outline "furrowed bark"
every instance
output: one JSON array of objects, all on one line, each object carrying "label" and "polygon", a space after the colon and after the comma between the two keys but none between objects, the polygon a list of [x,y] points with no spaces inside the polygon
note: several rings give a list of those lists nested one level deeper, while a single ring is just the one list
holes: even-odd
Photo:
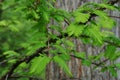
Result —
[{"label": "furrowed bark", "polygon": [[[40,54],[48,47],[42,47],[44,48],[39,48],[36,52],[31,55],[24,58],[20,60],[17,60],[16,63],[13,64],[10,68],[8,72],[0,78],[0,80],[5,80],[5,79],[10,77],[14,72],[14,71],[20,64],[24,62],[28,63],[37,56],[39,56],[39,54]],[[109,4],[113,5],[119,1],[120,0],[115,0],[108,2]],[[65,35],[59,35],[58,38],[60,39],[64,37],[69,37],[67,33],[63,34]],[[56,39],[50,39],[45,43],[49,42],[50,43],[54,43],[58,40]],[[113,42],[105,41],[106,42],[109,44],[111,44],[115,46],[120,47],[120,45],[112,43]],[[90,19],[96,16],[91,14],[91,16],[88,21],[92,20]],[[82,35],[80,37],[88,38],[88,36]],[[2,0],[0,0],[1,3]],[[85,25],[87,23],[86,21]],[[75,55],[74,57],[76,57]],[[80,24],[81,24],[81,23],[80,22]],[[93,64],[94,64],[94,63],[93,62]]]}]

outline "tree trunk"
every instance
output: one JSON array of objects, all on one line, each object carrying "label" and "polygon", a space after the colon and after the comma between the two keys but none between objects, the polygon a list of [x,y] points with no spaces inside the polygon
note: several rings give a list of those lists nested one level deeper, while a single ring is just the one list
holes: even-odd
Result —
[{"label": "tree trunk", "polygon": [[[47,80],[120,80],[120,75],[119,77],[120,71],[118,71],[118,77],[112,77],[108,71],[103,73],[98,70],[100,69],[93,70],[93,66],[88,67],[84,66],[81,65],[81,60],[76,59],[72,57],[71,56],[71,60],[68,63],[70,69],[74,77],[74,78],[71,79],[65,75],[65,74],[55,63],[51,63],[48,65],[47,72]],[[75,9],[80,6],[86,2],[94,2],[99,3],[103,1],[101,0],[57,0],[57,2],[55,6],[58,8],[65,9],[63,10],[71,11]],[[78,40],[75,39],[73,40],[76,45],[76,50],[80,52],[85,51],[87,53],[86,56],[89,54],[94,55],[95,55],[100,52],[100,49],[96,48],[98,47],[93,47],[89,45],[84,45]],[[120,26],[119,28],[120,23],[120,19],[116,19],[117,23],[117,27],[112,30],[115,32],[115,33],[117,37],[120,37]],[[120,14],[117,12],[110,12],[110,15],[117,16],[119,16],[120,18]],[[119,3],[115,5],[120,5],[120,3]],[[116,61],[119,62],[120,60]],[[108,62],[109,64],[111,63],[109,62]]]}]

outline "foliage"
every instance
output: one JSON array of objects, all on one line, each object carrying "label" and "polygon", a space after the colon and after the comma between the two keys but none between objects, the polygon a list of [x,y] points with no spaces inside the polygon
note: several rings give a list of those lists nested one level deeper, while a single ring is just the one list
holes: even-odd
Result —
[{"label": "foliage", "polygon": [[[116,69],[120,69],[120,63],[108,65],[105,64],[105,61],[101,62],[102,57],[113,62],[118,59],[120,55],[120,51],[116,48],[120,47],[120,39],[115,37],[114,33],[111,31],[115,25],[115,20],[109,17],[108,12],[104,11],[105,9],[110,10],[116,10],[120,9],[118,7],[111,4],[106,3],[107,1],[108,0],[104,0],[104,3],[99,4],[95,3],[87,3],[81,6],[77,9],[71,12],[67,12],[67,11],[55,8],[54,5],[56,1],[54,0],[4,0],[4,1],[0,3],[2,12],[0,14],[0,43],[1,41],[0,48],[0,75],[2,78],[6,77],[6,74],[9,74],[9,79],[13,73],[16,76],[28,76],[28,78],[21,77],[20,80],[28,80],[29,77],[36,76],[36,78],[39,78],[38,75],[42,75],[40,77],[44,79],[45,79],[45,71],[46,67],[50,62],[54,62],[58,64],[64,71],[69,77],[73,77],[67,65],[67,63],[70,59],[70,57],[74,57],[82,60],[82,64],[88,66],[94,64],[96,68],[97,67],[101,67],[101,71],[104,71],[109,70],[112,74],[113,76],[117,76]],[[86,52],[77,52],[75,47],[75,43],[71,40],[75,38],[76,38],[83,42],[85,45],[89,44],[92,46],[96,46],[100,48],[104,45],[105,45],[105,51],[100,53],[97,54],[99,55],[90,55],[86,58]],[[65,28],[62,27],[64,22],[68,24]],[[56,24],[52,24],[51,22],[52,21]],[[94,63],[96,62],[100,62],[101,63]],[[16,65],[14,69],[14,66],[11,65]],[[47,56],[50,54],[52,56]]]}]

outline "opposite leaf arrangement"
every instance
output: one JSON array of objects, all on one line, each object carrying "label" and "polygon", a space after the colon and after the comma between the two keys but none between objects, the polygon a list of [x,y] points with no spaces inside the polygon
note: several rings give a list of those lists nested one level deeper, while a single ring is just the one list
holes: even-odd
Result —
[{"label": "opposite leaf arrangement", "polygon": [[[118,49],[120,46],[120,39],[115,36],[115,34],[111,31],[116,24],[115,20],[110,17],[109,16],[107,12],[110,11],[120,11],[120,7],[114,6],[119,0],[115,0],[108,2],[107,1],[100,4],[94,3],[86,3],[81,6],[75,10],[71,12],[67,12],[67,11],[55,8],[54,5],[57,2],[54,0],[5,0],[0,3],[1,6],[0,11],[1,9],[0,16],[0,43],[1,41],[0,50],[0,66],[0,75],[1,79],[0,80],[5,80],[14,76],[14,75],[19,76],[25,75],[30,77],[32,76],[36,76],[36,77],[40,76],[41,78],[45,79],[46,66],[51,62],[55,62],[56,63],[60,66],[69,77],[74,77],[68,67],[67,62],[70,61],[71,57],[77,58],[81,60],[83,65],[87,66],[94,65],[95,69],[100,67],[103,72],[107,70],[109,70],[113,76],[117,76],[116,70],[120,69],[120,63],[116,63],[109,65],[105,65],[106,61],[109,61],[113,62],[118,59],[120,55],[120,51]],[[101,48],[103,45],[105,49],[97,55],[91,55],[87,57],[86,56],[86,52],[77,52],[74,44],[73,39],[77,39],[86,45],[88,44],[92,46],[95,46]],[[63,26],[63,22],[65,25],[64,29]],[[100,60],[104,58],[106,60]]]}]

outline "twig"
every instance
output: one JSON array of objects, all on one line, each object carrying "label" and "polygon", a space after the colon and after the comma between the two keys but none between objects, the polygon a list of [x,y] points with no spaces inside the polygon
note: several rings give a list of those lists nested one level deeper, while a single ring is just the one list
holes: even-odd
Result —
[{"label": "twig", "polygon": [[117,18],[120,19],[120,17],[118,16],[112,16],[110,15],[109,17]]},{"label": "twig", "polygon": [[114,46],[119,47],[120,47],[120,45],[116,43],[115,43],[107,40],[103,41]]},{"label": "twig", "polygon": [[37,78],[28,76],[12,76],[8,78],[13,79],[17,79],[22,77],[23,78],[28,78],[32,79],[37,80]]},{"label": "twig", "polygon": [[110,59],[106,59],[102,61],[97,64],[98,66],[108,61]]},{"label": "twig", "polygon": [[2,65],[2,64],[7,62],[7,60],[4,60],[0,62],[0,65]]},{"label": "twig", "polygon": [[[106,59],[98,63],[92,62],[90,63],[93,64],[96,66],[99,66],[109,60],[110,59]],[[69,55],[72,57],[83,60],[88,60],[74,55]]]},{"label": "twig", "polygon": [[30,56],[26,57],[21,60],[17,60],[16,63],[15,63],[11,66],[9,70],[6,74],[2,76],[0,80],[5,80],[7,76],[9,78],[13,73],[16,68],[23,62],[27,62],[28,63],[29,62],[34,58],[40,54],[38,53],[42,53],[42,52],[45,48],[46,47],[38,49],[35,53],[34,53]]}]

